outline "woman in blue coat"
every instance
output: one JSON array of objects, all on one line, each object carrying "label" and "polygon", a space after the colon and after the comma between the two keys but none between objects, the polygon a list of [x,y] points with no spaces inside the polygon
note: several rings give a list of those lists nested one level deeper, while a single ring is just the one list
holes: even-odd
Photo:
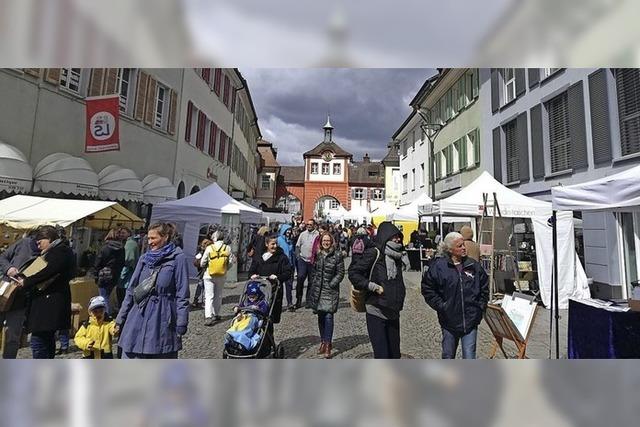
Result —
[{"label": "woman in blue coat", "polygon": [[[281,224],[279,230],[279,235],[277,239],[277,245],[281,248],[288,259],[293,269],[296,264],[295,247],[292,237],[292,230],[290,224]],[[287,305],[287,309],[290,311],[294,311],[295,307],[293,303],[293,276],[285,282],[285,290]]]},{"label": "woman in blue coat", "polygon": [[[133,274],[132,279],[116,321],[116,331],[120,331],[119,346],[122,350],[124,358],[177,358],[178,351],[182,349],[181,337],[187,332],[189,299],[188,267],[184,252],[171,241],[176,230],[172,224],[156,223],[149,228],[148,235],[149,250],[140,259]],[[149,295],[137,304],[134,300],[134,289],[153,273],[158,268],[155,287]]]}]

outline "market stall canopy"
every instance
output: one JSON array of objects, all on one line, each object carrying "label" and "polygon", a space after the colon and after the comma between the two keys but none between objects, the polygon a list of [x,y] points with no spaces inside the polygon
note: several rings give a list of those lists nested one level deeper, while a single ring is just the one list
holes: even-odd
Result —
[{"label": "market stall canopy", "polygon": [[386,220],[388,215],[395,213],[398,209],[395,205],[387,203],[384,203],[370,214],[374,217],[380,216],[384,216]]},{"label": "market stall canopy", "polygon": [[229,214],[238,214],[242,223],[254,223],[258,224],[262,222],[262,211],[248,206],[237,201],[228,195],[217,183],[214,183],[187,197],[177,200],[160,203],[154,206],[151,217],[155,220],[179,221],[211,224],[214,223],[220,223],[222,219],[222,213]]},{"label": "market stall canopy", "polygon": [[345,213],[343,217],[346,220],[353,220],[370,219],[372,215],[365,207],[360,205],[352,206],[352,209]]},{"label": "market stall canopy", "polygon": [[401,207],[394,212],[388,215],[388,219],[394,221],[418,221],[419,215],[419,211],[420,207],[425,206],[431,206],[432,200],[425,192],[417,198],[413,201],[407,205]]},{"label": "market stall canopy", "polygon": [[123,168],[117,165],[109,165],[102,170],[98,175],[99,189],[99,195],[102,199],[143,202],[143,185],[133,170]]},{"label": "market stall canopy", "polygon": [[33,172],[31,167],[23,153],[15,147],[0,141],[0,192],[15,193],[27,193],[31,191]]},{"label": "market stall canopy", "polygon": [[291,223],[292,215],[293,214],[287,213],[286,213],[263,212],[263,222],[274,223],[288,224]]},{"label": "market stall canopy", "polygon": [[[502,217],[517,218],[530,218],[538,216],[545,216],[550,217],[552,213],[551,203],[532,198],[519,193],[506,187],[493,178],[488,172],[484,171],[480,176],[457,193],[449,197],[418,208],[420,215],[438,215],[481,216],[484,207],[483,198],[483,192],[488,194],[488,206],[493,204],[493,193],[496,193],[498,203]],[[488,215],[493,214],[489,208]]]},{"label": "market stall canopy", "polygon": [[177,190],[170,180],[167,177],[151,174],[145,177],[142,182],[143,192],[143,202],[149,204],[155,204],[176,199]]},{"label": "market stall canopy", "polygon": [[34,192],[72,194],[93,197],[98,197],[98,176],[86,160],[78,157],[74,157],[65,153],[54,153],[41,160],[37,165],[34,171]]},{"label": "market stall canopy", "polygon": [[337,209],[330,209],[326,211],[326,217],[328,220],[333,222],[340,221],[346,217],[344,216],[348,214],[348,212],[342,205],[338,205]]},{"label": "market stall canopy", "polygon": [[0,223],[13,228],[20,229],[33,228],[42,225],[59,225],[65,227],[85,218],[84,224],[93,228],[106,229],[120,225],[124,225],[134,228],[144,226],[143,220],[116,202],[108,201],[78,200],[48,198],[22,195],[16,195],[0,201]]},{"label": "market stall canopy", "polygon": [[606,177],[583,183],[567,186],[557,186],[552,188],[552,201],[553,209],[558,210],[593,211],[631,211],[640,210],[640,166],[636,166],[622,172]]}]

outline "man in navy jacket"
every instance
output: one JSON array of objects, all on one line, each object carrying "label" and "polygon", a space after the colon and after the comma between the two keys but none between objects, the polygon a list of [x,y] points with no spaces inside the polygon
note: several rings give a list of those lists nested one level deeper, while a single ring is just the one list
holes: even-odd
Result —
[{"label": "man in navy jacket", "polygon": [[489,299],[488,277],[480,263],[471,258],[467,257],[463,236],[456,232],[447,234],[442,244],[443,256],[435,260],[422,279],[421,290],[427,304],[437,312],[442,331],[442,359],[455,359],[458,343],[462,341],[462,354],[464,359],[474,359],[476,355],[477,328],[481,321]]}]

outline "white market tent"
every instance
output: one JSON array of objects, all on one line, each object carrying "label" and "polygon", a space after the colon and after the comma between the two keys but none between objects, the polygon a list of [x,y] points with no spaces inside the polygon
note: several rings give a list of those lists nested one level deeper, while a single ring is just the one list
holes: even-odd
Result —
[{"label": "white market tent", "polygon": [[327,210],[326,215],[327,219],[333,222],[340,222],[344,220],[346,214],[347,216],[349,211],[347,211],[342,205],[338,205],[338,209],[333,209]]},{"label": "white market tent", "polygon": [[293,214],[287,213],[265,212],[263,212],[263,222],[266,222],[267,224],[276,223],[286,224],[291,223],[292,215]]},{"label": "white market tent", "polygon": [[552,201],[553,209],[558,210],[593,211],[622,211],[627,212],[640,210],[640,166],[636,166],[622,172],[606,177],[583,183],[567,186],[552,187]]},{"label": "white market tent", "polygon": [[395,205],[388,203],[384,202],[381,206],[374,210],[371,214],[374,217],[385,217],[385,219],[390,215],[396,212],[398,209]]},{"label": "white market tent", "polygon": [[372,215],[365,207],[360,205],[355,205],[352,209],[348,211],[343,215],[343,219],[348,220],[363,221],[370,222],[370,220]]},{"label": "white market tent", "polygon": [[21,195],[16,195],[0,201],[0,224],[17,229],[25,229],[32,228],[42,225],[57,225],[65,227],[85,218],[85,225],[96,228],[105,229],[118,224],[126,225],[130,227],[139,227],[143,225],[144,221],[128,210],[115,202],[109,201],[77,200],[49,198]]},{"label": "white market tent", "polygon": [[419,213],[419,207],[423,206],[427,206],[431,204],[433,200],[425,193],[424,193],[410,203],[404,206],[402,206],[387,216],[387,219],[393,221],[418,221]]},{"label": "white market tent", "polygon": [[[236,216],[237,223],[245,223],[260,224],[262,220],[262,211],[249,205],[237,201],[227,194],[217,183],[214,183],[187,197],[154,205],[151,218],[151,223],[158,221],[175,222],[183,236],[184,252],[189,259],[194,259],[200,229],[203,224],[221,224],[223,220],[222,214]],[[195,275],[195,268],[189,263],[190,272]],[[236,221],[230,218],[229,225]]]},{"label": "white market tent", "polygon": [[[551,203],[528,197],[506,187],[494,179],[486,170],[474,181],[452,196],[420,208],[421,215],[482,217],[483,205],[483,193],[488,193],[489,197],[488,206],[492,203],[495,192],[502,217],[513,218],[528,218],[532,220],[535,235],[538,276],[542,299],[545,306],[549,307],[551,303],[552,271],[553,258],[552,229],[548,222],[553,213]],[[573,221],[571,212],[559,212],[558,217],[558,264],[559,268],[558,285],[559,309],[568,308],[568,298],[580,299],[589,298],[590,294],[586,275],[575,251]],[[493,214],[489,209],[488,215]]]}]

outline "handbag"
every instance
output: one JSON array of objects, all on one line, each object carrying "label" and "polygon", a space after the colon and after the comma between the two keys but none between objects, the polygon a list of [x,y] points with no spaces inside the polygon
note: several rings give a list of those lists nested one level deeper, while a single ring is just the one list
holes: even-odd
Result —
[{"label": "handbag", "polygon": [[133,298],[135,303],[138,304],[146,299],[151,293],[155,288],[158,273],[160,268],[153,270],[150,276],[146,278],[140,283],[136,285],[133,291]]},{"label": "handbag", "polygon": [[[366,311],[365,302],[368,290],[360,290],[356,289],[353,285],[351,285],[350,294],[350,305],[354,311],[362,313]],[[380,256],[380,251],[375,247],[377,253],[376,258],[371,268],[369,275],[369,281],[371,281],[372,274],[376,264]]]}]

